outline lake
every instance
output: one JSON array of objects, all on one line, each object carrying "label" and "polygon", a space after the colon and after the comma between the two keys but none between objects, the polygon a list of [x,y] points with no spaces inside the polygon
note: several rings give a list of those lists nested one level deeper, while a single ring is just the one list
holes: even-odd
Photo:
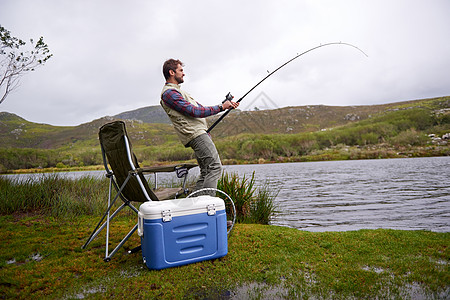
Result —
[{"label": "lake", "polygon": [[242,175],[250,176],[253,169],[260,183],[267,179],[272,186],[280,189],[276,202],[279,211],[271,222],[275,225],[286,226],[311,231],[340,231],[385,228],[408,230],[417,230],[421,229],[442,232],[450,232],[450,157],[336,161],[280,164],[227,166],[225,170],[236,172]]},{"label": "lake", "polygon": [[[268,183],[271,188],[278,189],[279,193],[275,201],[278,211],[270,224],[290,227],[310,231],[341,231],[384,228],[407,230],[427,230],[439,232],[450,232],[450,157],[432,157],[430,158],[416,158],[337,161],[223,166],[225,171],[249,178],[254,171],[257,184]],[[64,173],[64,176],[76,177],[87,175],[102,177],[104,172],[96,171],[92,172],[78,172]],[[15,175],[23,178],[37,174]],[[198,174],[197,167],[192,174]]]}]

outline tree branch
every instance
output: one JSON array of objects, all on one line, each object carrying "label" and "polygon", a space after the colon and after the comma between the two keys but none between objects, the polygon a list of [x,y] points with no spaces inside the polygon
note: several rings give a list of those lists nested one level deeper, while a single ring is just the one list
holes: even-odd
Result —
[{"label": "tree branch", "polygon": [[1,42],[0,47],[0,55],[2,58],[0,61],[0,89],[3,90],[0,101],[0,105],[5,100],[9,93],[18,87],[21,77],[28,72],[33,71],[38,67],[42,65],[46,62],[53,56],[50,51],[42,36],[35,45],[32,39],[30,41],[32,47],[31,50],[23,49],[27,44],[22,40],[11,36],[9,31],[0,25],[0,38]]}]

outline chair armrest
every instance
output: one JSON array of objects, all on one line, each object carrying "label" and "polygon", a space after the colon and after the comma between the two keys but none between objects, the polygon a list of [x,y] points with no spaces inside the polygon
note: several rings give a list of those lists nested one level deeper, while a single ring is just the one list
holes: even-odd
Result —
[{"label": "chair armrest", "polygon": [[177,164],[162,166],[146,167],[142,168],[138,168],[137,171],[141,173],[149,173],[168,172],[173,172],[178,168],[185,168],[190,169],[199,165],[191,163],[185,163],[183,164]]}]

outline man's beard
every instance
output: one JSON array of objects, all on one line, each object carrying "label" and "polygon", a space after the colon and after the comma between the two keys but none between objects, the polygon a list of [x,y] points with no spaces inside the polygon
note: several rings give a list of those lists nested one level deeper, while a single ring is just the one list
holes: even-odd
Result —
[{"label": "man's beard", "polygon": [[184,82],[183,77],[175,77],[176,82],[179,84],[183,83]]}]

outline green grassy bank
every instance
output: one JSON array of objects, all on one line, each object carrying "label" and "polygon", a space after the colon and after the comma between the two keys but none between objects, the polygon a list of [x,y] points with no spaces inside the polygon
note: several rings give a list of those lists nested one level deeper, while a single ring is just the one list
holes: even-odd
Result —
[{"label": "green grassy bank", "polygon": [[[368,230],[340,232],[311,233],[283,227],[247,224],[237,224],[229,239],[229,254],[223,258],[159,271],[149,271],[142,262],[141,253],[126,254],[126,250],[140,243],[137,234],[133,236],[108,264],[103,262],[104,250],[104,239],[102,234],[84,251],[81,247],[97,219],[90,216],[80,216],[69,220],[39,215],[14,214],[0,216],[1,237],[0,256],[0,298],[36,299],[57,299],[90,298],[139,299],[217,299],[231,297],[253,299],[294,298],[307,299],[351,299],[409,299],[424,298],[448,299],[450,290],[449,250],[450,234],[424,231]],[[112,229],[116,234],[111,243],[117,243],[120,235],[125,235],[136,220],[129,217],[121,217]]]},{"label": "green grassy bank", "polygon": [[[276,298],[297,299],[364,299],[368,298],[409,299],[425,298],[448,299],[450,295],[450,233],[437,233],[425,231],[367,230],[347,232],[312,233],[289,228],[266,225],[276,208],[272,202],[277,192],[264,187],[256,187],[253,176],[240,178],[233,174],[223,174],[218,186],[235,200],[238,222],[229,237],[229,254],[223,258],[160,271],[149,271],[143,263],[141,253],[127,254],[128,250],[140,244],[139,238],[136,233],[113,258],[109,263],[102,262],[105,252],[104,233],[100,234],[84,251],[82,247],[106,206],[108,180],[88,177],[72,180],[55,175],[44,176],[38,181],[30,180],[19,182],[0,178],[0,298],[74,299],[86,298],[103,299],[230,299],[271,299]],[[116,218],[111,226],[111,244],[115,246],[137,221],[135,213],[125,213]],[[263,223],[258,225],[245,223]]]}]

